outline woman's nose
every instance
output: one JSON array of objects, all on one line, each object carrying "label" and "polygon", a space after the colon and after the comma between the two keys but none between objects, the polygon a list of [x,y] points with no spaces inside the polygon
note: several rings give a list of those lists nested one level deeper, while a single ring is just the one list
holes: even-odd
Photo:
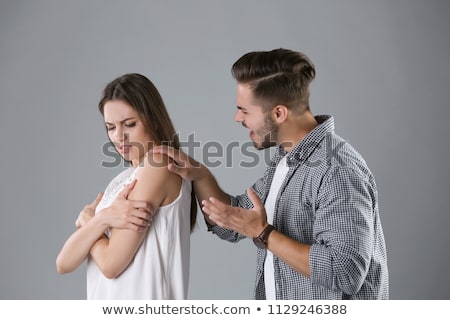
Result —
[{"label": "woman's nose", "polygon": [[115,137],[114,137],[117,142],[121,142],[126,140],[128,136],[128,134],[119,126],[118,126],[115,131]]}]

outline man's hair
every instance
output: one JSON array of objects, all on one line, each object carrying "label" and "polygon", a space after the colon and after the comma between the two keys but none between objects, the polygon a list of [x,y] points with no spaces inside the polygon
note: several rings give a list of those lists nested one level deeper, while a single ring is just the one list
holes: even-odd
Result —
[{"label": "man's hair", "polygon": [[252,90],[254,98],[260,104],[267,110],[277,105],[281,104],[291,109],[302,113],[309,109],[309,86],[311,82],[315,77],[315,67],[311,60],[303,53],[281,48],[270,51],[258,51],[246,53],[233,64],[232,69],[232,74],[238,83],[248,84]]}]

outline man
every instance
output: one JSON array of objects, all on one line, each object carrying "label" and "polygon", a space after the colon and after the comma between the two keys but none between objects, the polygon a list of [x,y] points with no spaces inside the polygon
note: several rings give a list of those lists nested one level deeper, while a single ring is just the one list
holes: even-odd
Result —
[{"label": "man", "polygon": [[270,51],[246,53],[233,64],[232,73],[237,82],[237,110],[234,119],[250,130],[250,138],[258,150],[276,145],[276,151],[264,175],[244,195],[230,196],[222,190],[208,169],[184,153],[164,146],[155,148],[153,152],[165,153],[174,159],[174,164],[168,166],[170,170],[194,182],[195,191],[202,208],[209,230],[224,240],[236,242],[246,237],[252,238],[257,248],[257,266],[255,292],[255,299],[388,299],[388,272],[384,237],[378,210],[377,190],[374,178],[362,157],[351,145],[334,133],[334,119],[330,116],[313,116],[309,104],[309,86],[315,75],[315,67],[308,57],[302,53],[284,49],[278,49]]}]

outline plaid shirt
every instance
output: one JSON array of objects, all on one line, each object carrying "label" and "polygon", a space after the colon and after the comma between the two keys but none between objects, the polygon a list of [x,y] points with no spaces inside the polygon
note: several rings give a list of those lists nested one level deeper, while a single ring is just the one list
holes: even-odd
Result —
[{"label": "plaid shirt", "polygon": [[[276,298],[285,300],[292,299],[388,299],[389,293],[387,258],[384,237],[379,214],[377,190],[374,178],[361,155],[347,142],[334,133],[334,120],[330,115],[315,116],[319,125],[308,134],[288,155],[287,161],[289,170],[277,196],[273,224],[276,230],[302,243],[312,245],[309,256],[311,273],[310,278],[300,274],[276,256],[274,260]],[[264,204],[268,194],[277,164],[286,153],[283,148],[278,147],[263,177],[254,184],[253,187]],[[255,299],[265,299],[264,272],[265,249],[257,249],[257,259],[255,293]],[[208,229],[223,239],[235,243],[245,237],[233,231],[214,226]],[[246,208],[254,207],[246,195],[230,196],[231,205]]]}]

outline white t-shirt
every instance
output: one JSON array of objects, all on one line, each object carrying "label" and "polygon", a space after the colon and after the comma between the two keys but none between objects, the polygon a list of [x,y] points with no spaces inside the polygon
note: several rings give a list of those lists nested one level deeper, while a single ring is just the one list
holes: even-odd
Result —
[{"label": "white t-shirt", "polygon": [[[153,218],[151,227],[132,261],[125,271],[115,279],[106,278],[92,259],[88,258],[87,269],[87,299],[141,300],[160,299],[186,299],[188,290],[190,251],[190,218],[191,184],[183,179],[178,197],[170,204],[161,206]],[[114,178],[108,186],[100,203],[97,208],[97,212],[111,204],[116,197],[134,178],[139,168],[130,167]]]},{"label": "white t-shirt", "polygon": [[[286,159],[288,157],[284,156],[280,161],[277,166],[271,185],[268,195],[265,202],[265,208],[267,216],[267,220],[269,224],[273,224],[273,220],[275,209],[275,205],[278,194],[282,184],[289,170]],[[269,300],[276,300],[275,289],[274,266],[273,261],[273,254],[268,249],[267,252],[264,264],[264,276],[266,299]]]}]

